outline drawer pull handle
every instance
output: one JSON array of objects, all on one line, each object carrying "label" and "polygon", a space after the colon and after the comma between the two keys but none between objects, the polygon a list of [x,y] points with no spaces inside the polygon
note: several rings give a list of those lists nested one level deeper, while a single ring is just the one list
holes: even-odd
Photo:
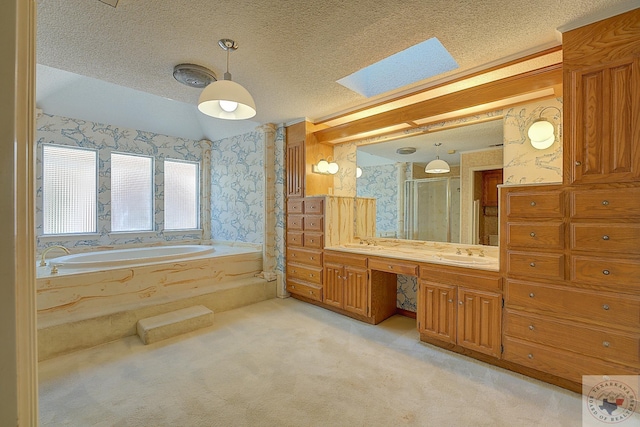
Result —
[{"label": "drawer pull handle", "polygon": [[316,224],[312,223],[309,225],[313,226]]},{"label": "drawer pull handle", "polygon": [[310,239],[310,242],[312,243],[315,241],[312,239]]},{"label": "drawer pull handle", "polygon": [[529,359],[533,359],[533,354],[531,353],[529,353],[528,356]]},{"label": "drawer pull handle", "polygon": [[535,296],[533,292],[529,294],[529,297],[532,298]]},{"label": "drawer pull handle", "polygon": [[605,206],[609,205],[609,202],[607,200],[603,200],[602,203],[603,206]]},{"label": "drawer pull handle", "polygon": [[609,308],[610,308],[608,304],[605,304],[601,307],[605,310],[609,310]]},{"label": "drawer pull handle", "polygon": [[531,232],[530,235],[532,238],[536,236],[536,233],[535,232]]},{"label": "drawer pull handle", "polygon": [[531,266],[529,267],[535,267],[535,263],[533,262],[532,261],[529,265]]},{"label": "drawer pull handle", "polygon": [[295,286],[294,285],[290,285],[291,290],[292,289],[295,289]]},{"label": "drawer pull handle", "polygon": [[534,206],[536,206],[536,202],[534,201],[533,201],[529,204],[533,207]]},{"label": "drawer pull handle", "polygon": [[459,305],[463,305],[463,301],[459,301]]},{"label": "drawer pull handle", "polygon": [[315,276],[313,275],[315,274],[311,273],[310,272],[309,277],[313,277],[312,278]]},{"label": "drawer pull handle", "polygon": [[388,268],[392,270],[393,268],[393,266],[389,265]]},{"label": "drawer pull handle", "polygon": [[312,260],[314,260],[316,259],[312,256],[311,255],[310,260],[314,261]]},{"label": "drawer pull handle", "polygon": [[604,341],[603,343],[603,347],[608,348],[610,345],[611,344],[607,341]]},{"label": "drawer pull handle", "polygon": [[581,166],[581,161],[576,161],[575,164],[577,166]]},{"label": "drawer pull handle", "polygon": [[603,269],[603,274],[605,275],[609,275],[610,273],[610,271],[605,269],[604,271]]},{"label": "drawer pull handle", "polygon": [[529,330],[533,331],[535,329],[534,325],[530,325],[529,328]]},{"label": "drawer pull handle", "polygon": [[601,238],[606,241],[610,239],[611,238],[607,235],[605,235]]},{"label": "drawer pull handle", "polygon": [[313,295],[314,294],[313,291],[312,292],[310,289],[309,294]]},{"label": "drawer pull handle", "polygon": [[448,299],[448,302],[451,303],[454,301],[452,299]]}]

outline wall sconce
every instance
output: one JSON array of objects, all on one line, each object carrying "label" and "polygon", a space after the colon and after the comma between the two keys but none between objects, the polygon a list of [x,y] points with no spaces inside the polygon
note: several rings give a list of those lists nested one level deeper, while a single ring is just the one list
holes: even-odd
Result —
[{"label": "wall sconce", "polygon": [[363,172],[361,168],[360,167],[356,167],[356,178],[360,178],[361,177]]},{"label": "wall sconce", "polygon": [[546,110],[550,108],[556,109],[560,115],[562,114],[561,110],[554,106],[549,106],[542,109],[539,116],[529,128],[527,133],[533,147],[540,150],[546,149],[552,146],[556,138],[554,124],[542,117],[542,113]]},{"label": "wall sconce", "polygon": [[328,175],[332,175],[336,174],[339,170],[339,166],[330,156],[329,158],[331,161],[325,159],[321,159],[318,163],[312,166],[312,172],[314,173]]}]

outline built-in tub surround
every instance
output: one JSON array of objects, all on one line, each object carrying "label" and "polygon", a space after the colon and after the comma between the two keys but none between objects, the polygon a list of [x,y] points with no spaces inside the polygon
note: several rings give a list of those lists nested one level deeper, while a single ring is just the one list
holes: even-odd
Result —
[{"label": "built-in tub surround", "polygon": [[[254,277],[262,271],[262,249],[260,245],[214,243],[202,253],[181,259],[171,260],[153,258],[148,262],[125,266],[108,266],[88,268],[61,268],[57,274],[50,274],[50,266],[37,268],[37,303],[40,359],[135,334],[135,324],[139,318],[155,315],[192,305],[204,305],[214,311],[222,311],[275,297],[276,283]],[[56,264],[56,258],[48,259],[48,264]],[[109,251],[104,251],[105,258],[109,256]]]}]

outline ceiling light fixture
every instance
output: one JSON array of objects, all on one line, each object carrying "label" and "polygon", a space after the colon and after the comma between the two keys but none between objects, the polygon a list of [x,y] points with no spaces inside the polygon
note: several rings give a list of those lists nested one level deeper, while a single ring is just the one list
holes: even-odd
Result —
[{"label": "ceiling light fixture", "polygon": [[429,162],[425,168],[425,173],[446,173],[450,172],[450,166],[446,161],[439,159],[439,147],[443,144],[439,143],[435,143],[437,154],[436,159]]},{"label": "ceiling light fixture", "polygon": [[403,148],[398,148],[396,151],[397,154],[403,155],[407,155],[412,154],[416,152],[416,148],[414,147],[401,147]]},{"label": "ceiling light fixture", "polygon": [[549,106],[542,109],[539,116],[529,128],[527,133],[532,146],[537,149],[542,150],[546,149],[552,146],[556,138],[554,124],[542,117],[542,113],[549,108],[553,108],[557,110],[560,115],[561,113],[560,109],[554,106]]},{"label": "ceiling light fixture", "polygon": [[201,94],[198,103],[198,109],[203,113],[212,117],[229,120],[239,120],[253,118],[256,114],[256,109],[254,100],[248,91],[241,85],[232,81],[229,69],[229,60],[230,52],[237,50],[238,45],[235,41],[228,39],[221,39],[218,43],[221,48],[227,52],[227,70],[224,75],[224,80],[216,81],[208,85]]}]

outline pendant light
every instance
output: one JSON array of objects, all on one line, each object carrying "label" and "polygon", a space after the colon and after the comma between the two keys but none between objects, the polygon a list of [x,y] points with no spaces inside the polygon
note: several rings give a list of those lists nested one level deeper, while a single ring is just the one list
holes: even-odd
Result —
[{"label": "pendant light", "polygon": [[436,159],[429,162],[425,168],[425,173],[446,173],[450,172],[450,166],[446,161],[439,159],[439,148],[441,145],[441,143],[435,143],[437,154]]},{"label": "pendant light", "polygon": [[229,120],[239,120],[253,118],[256,114],[256,109],[254,100],[248,91],[241,85],[232,81],[229,69],[229,60],[230,52],[237,50],[238,45],[235,41],[228,39],[221,39],[218,43],[221,48],[227,52],[227,70],[224,75],[224,80],[215,81],[207,86],[201,94],[198,103],[198,109],[203,113],[212,117]]}]

